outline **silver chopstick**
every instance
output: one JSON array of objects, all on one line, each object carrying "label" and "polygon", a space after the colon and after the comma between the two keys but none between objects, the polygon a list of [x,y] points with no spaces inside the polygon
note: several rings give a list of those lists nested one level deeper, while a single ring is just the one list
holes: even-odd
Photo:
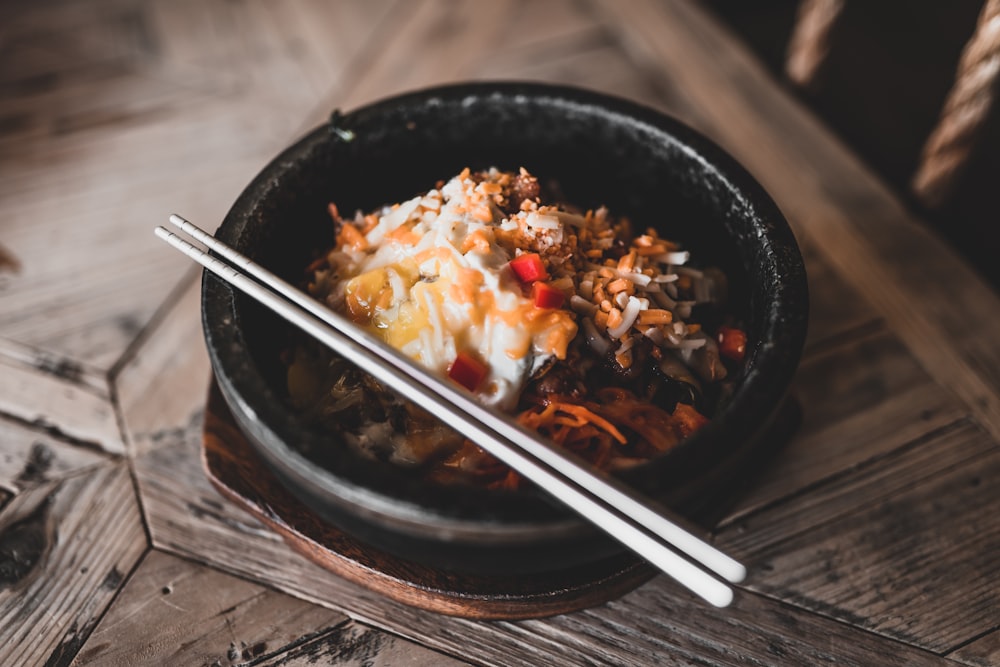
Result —
[{"label": "silver chopstick", "polygon": [[664,510],[652,507],[621,483],[581,465],[505,416],[492,413],[465,392],[422,369],[394,349],[372,337],[341,316],[176,214],[169,221],[232,263],[228,265],[160,226],[156,234],[214,273],[312,335],[403,395],[422,398],[455,421],[456,428],[526,477],[690,589],[717,606],[727,606],[732,600],[732,590],[669,549],[669,544],[735,584],[744,579],[745,568],[664,515]]}]

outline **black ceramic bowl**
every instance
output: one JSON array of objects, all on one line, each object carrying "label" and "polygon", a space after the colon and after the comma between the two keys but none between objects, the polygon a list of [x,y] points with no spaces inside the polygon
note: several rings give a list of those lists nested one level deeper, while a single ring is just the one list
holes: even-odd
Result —
[{"label": "black ceramic bowl", "polygon": [[[722,267],[730,279],[732,310],[747,326],[750,350],[731,401],[713,421],[668,454],[621,475],[643,492],[682,507],[696,508],[709,498],[718,498],[781,404],[799,359],[806,329],[807,291],[802,260],[793,235],[775,204],[747,172],[715,145],[682,124],[648,108],[582,90],[544,85],[485,83],[426,90],[389,99],[343,115],[337,113],[269,163],[239,197],[216,234],[220,239],[295,283],[315,251],[333,244],[326,204],[333,200],[342,211],[370,210],[386,203],[404,200],[467,167],[527,168],[542,180],[557,179],[567,199],[581,207],[604,206],[683,243],[702,263]],[[203,284],[203,322],[212,366],[224,396],[249,440],[291,491],[331,523],[379,548],[414,560],[466,572],[527,572],[596,561],[622,548],[534,489],[514,493],[432,485],[392,466],[363,459],[337,444],[333,436],[308,427],[287,407],[284,372],[279,356],[289,337],[288,325],[207,272]]]}]

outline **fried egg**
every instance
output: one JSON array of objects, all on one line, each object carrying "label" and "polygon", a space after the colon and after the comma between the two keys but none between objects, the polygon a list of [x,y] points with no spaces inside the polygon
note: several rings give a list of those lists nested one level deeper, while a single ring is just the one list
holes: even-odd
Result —
[{"label": "fried egg", "polygon": [[[482,402],[506,410],[514,407],[527,381],[553,357],[562,359],[578,328],[571,310],[559,308],[539,308],[509,268],[513,253],[498,242],[498,236],[519,223],[509,218],[496,206],[490,181],[474,182],[467,170],[438,189],[385,209],[362,230],[365,242],[339,248],[346,256],[338,260],[343,288],[343,309],[351,319],[433,372],[446,374],[459,353],[471,354],[486,366],[486,374],[475,390]],[[521,216],[522,228],[552,246],[563,236],[560,219],[532,212]]]}]

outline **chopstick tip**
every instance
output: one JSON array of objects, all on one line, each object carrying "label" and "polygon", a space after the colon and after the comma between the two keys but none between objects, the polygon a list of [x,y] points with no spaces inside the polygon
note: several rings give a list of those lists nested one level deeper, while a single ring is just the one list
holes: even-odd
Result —
[{"label": "chopstick tip", "polygon": [[728,607],[734,601],[734,595],[731,589],[727,588],[719,591],[718,594],[706,599],[714,606],[720,608]]}]

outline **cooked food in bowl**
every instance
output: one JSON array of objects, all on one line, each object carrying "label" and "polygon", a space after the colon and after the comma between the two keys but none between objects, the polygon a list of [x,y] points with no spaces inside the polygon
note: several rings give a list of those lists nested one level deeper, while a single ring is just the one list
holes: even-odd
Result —
[{"label": "cooked food in bowl", "polygon": [[[740,350],[738,336],[719,348],[727,374],[721,383],[706,382],[680,358],[701,394],[681,401],[710,420],[691,435],[639,465],[627,465],[638,455],[622,448],[609,430],[588,424],[620,457],[613,472],[623,482],[691,517],[712,515],[732,499],[744,478],[765,461],[774,417],[778,416],[802,348],[808,308],[804,269],[793,235],[776,206],[747,172],[705,138],[655,110],[592,92],[546,85],[490,82],[422,90],[333,116],[267,164],[235,203],[215,236],[292,283],[303,279],[304,268],[318,258],[307,279],[326,291],[316,276],[335,240],[328,204],[363,237],[365,224],[353,224],[356,209],[382,217],[382,205],[407,201],[471,167],[470,177],[493,166],[518,176],[522,165],[539,179],[539,206],[556,206],[584,218],[607,206],[606,223],[625,232],[595,264],[620,261],[650,226],[658,231],[650,239],[677,241],[690,260],[659,269],[678,280],[657,285],[677,303],[704,287],[688,269],[695,268],[711,279],[713,299],[725,296],[724,305],[693,305],[689,317],[671,310],[674,323],[699,324],[710,346],[725,325],[743,331],[747,339],[743,361],[728,361],[721,348]],[[473,484],[442,484],[434,481],[432,468],[457,450],[432,451],[416,469],[386,463],[418,440],[400,445],[409,413],[366,397],[383,395],[339,361],[303,390],[363,385],[370,394],[337,393],[355,408],[336,418],[322,414],[323,401],[295,409],[288,398],[288,363],[294,363],[295,333],[266,309],[209,274],[204,280],[203,313],[207,345],[215,376],[241,430],[280,480],[311,510],[339,528],[373,546],[406,558],[463,572],[539,572],[596,562],[622,549],[527,483],[514,490],[487,486],[506,483],[506,471],[469,474],[461,467],[437,469]],[[629,375],[641,369],[654,378],[653,348],[672,358],[682,352],[649,343],[631,322],[632,364],[623,380],[604,356],[586,349],[586,320],[568,288],[559,308],[571,314],[578,329],[563,358],[535,367],[536,351],[524,363],[513,411],[529,410],[531,395],[568,397],[573,405],[610,404],[604,392],[627,391],[643,401],[649,387]],[[389,451],[374,445],[365,456],[347,442],[345,431],[361,433],[359,412],[392,435]],[[558,438],[578,421],[577,415],[536,408],[542,433]],[[540,256],[549,287],[562,277],[541,251],[527,250]],[[605,417],[633,445],[640,446],[631,426]],[[670,310],[641,292],[632,279],[635,299],[648,298],[650,309]],[[617,352],[622,345],[594,322],[596,329]],[[584,379],[586,393],[573,397],[574,376]],[[447,373],[453,361],[443,354],[438,371]],[[565,233],[581,233],[556,214]],[[519,295],[533,304],[532,289],[524,285]],[[324,419],[347,426],[339,430],[322,427]],[[606,279],[597,271],[605,293],[617,277]],[[519,256],[515,247],[496,269]],[[476,361],[487,365],[493,358],[480,351]],[[673,415],[666,399],[656,405]],[[587,351],[586,364],[572,355]],[[319,354],[304,343],[302,353]]]},{"label": "cooked food in bowl", "polygon": [[[747,337],[725,312],[726,278],[718,268],[693,268],[691,255],[651,227],[639,229],[604,208],[576,210],[527,171],[505,172],[494,168],[473,173],[469,169],[406,201],[344,219],[335,203],[328,206],[337,242],[306,269],[308,292],[416,361],[474,392],[481,402],[514,415],[521,422],[602,469],[616,470],[637,465],[665,452],[703,426],[732,389],[732,373],[743,360]],[[339,435],[336,439],[369,457],[414,467],[429,479],[444,482],[469,482],[493,488],[518,488],[518,475],[429,413],[397,397],[349,363],[312,343],[302,342],[287,357],[288,394],[294,407]]]}]

